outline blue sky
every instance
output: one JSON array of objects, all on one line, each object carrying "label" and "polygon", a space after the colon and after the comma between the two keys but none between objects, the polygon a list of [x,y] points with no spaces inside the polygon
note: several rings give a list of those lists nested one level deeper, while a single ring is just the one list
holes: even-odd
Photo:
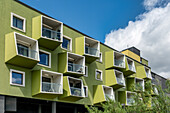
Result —
[{"label": "blue sky", "polygon": [[115,30],[121,28],[123,28],[127,26],[129,21],[134,21],[136,16],[137,16],[145,11],[144,7],[143,6],[143,0],[19,0],[55,18],[60,21],[61,21],[70,26],[94,38],[104,43],[105,37],[106,34],[110,33],[111,30]]}]

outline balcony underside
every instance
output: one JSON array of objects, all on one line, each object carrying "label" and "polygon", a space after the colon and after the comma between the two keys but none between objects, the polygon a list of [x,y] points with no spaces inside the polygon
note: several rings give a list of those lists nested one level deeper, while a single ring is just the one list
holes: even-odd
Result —
[{"label": "balcony underside", "polygon": [[71,96],[67,96],[63,97],[64,96],[60,97],[59,96],[59,100],[68,101],[74,102],[84,98],[85,97],[78,97],[70,95]]},{"label": "balcony underside", "polygon": [[51,38],[41,38],[39,39],[38,40],[39,46],[52,50],[54,50],[62,43],[60,41],[49,39]]},{"label": "balcony underside", "polygon": [[134,74],[136,73],[130,70],[126,70],[128,71],[123,71],[124,76],[127,77],[133,74]]},{"label": "balcony underside", "polygon": [[98,58],[97,56],[92,56],[87,54],[83,55],[85,56],[85,62],[88,63],[92,63],[92,62],[97,60],[95,59],[99,59]]},{"label": "balcony underside", "polygon": [[124,67],[112,66],[110,68],[106,68],[109,70],[110,69],[115,69],[119,71],[125,71],[125,68]]},{"label": "balcony underside", "polygon": [[45,98],[52,99],[57,97],[62,94],[58,94],[46,93],[40,92],[39,94],[33,95],[33,97],[37,97],[47,99]]},{"label": "balcony underside", "polygon": [[39,61],[32,59],[17,55],[16,56],[12,58],[5,63],[7,63],[22,67],[29,68],[31,69],[32,68],[36,65]]},{"label": "balcony underside", "polygon": [[113,89],[118,89],[126,86],[119,84],[115,84],[111,87],[113,87]]},{"label": "balcony underside", "polygon": [[74,77],[80,77],[84,75],[83,73],[71,72],[65,72],[64,75],[69,76],[67,75]]}]

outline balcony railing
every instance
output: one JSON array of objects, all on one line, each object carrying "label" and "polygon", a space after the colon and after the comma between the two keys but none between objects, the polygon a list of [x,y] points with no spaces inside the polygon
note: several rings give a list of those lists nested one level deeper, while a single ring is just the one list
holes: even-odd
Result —
[{"label": "balcony railing", "polygon": [[147,77],[150,78],[151,78],[151,74],[148,72],[146,72]]},{"label": "balcony railing", "polygon": [[38,52],[34,50],[28,48],[21,45],[17,45],[18,50],[18,54],[26,57],[32,58],[37,60],[38,58]]},{"label": "balcony railing", "polygon": [[128,64],[129,70],[134,71],[135,71],[134,65],[133,67],[131,64]]},{"label": "balcony railing", "polygon": [[153,87],[153,92],[157,95],[158,95],[158,91],[156,87]]},{"label": "balcony railing", "polygon": [[120,78],[116,77],[116,79],[118,83],[119,84],[124,85],[124,80]]},{"label": "balcony railing", "polygon": [[99,50],[95,48],[93,48],[86,46],[85,49],[85,53],[88,54],[93,55],[99,57]]},{"label": "balcony railing", "polygon": [[110,100],[114,100],[114,96],[109,94],[105,94],[105,97],[108,102],[109,98]]},{"label": "balcony railing", "polygon": [[61,33],[56,31],[45,28],[43,28],[42,31],[42,36],[53,39],[60,41],[61,40],[60,35],[61,37]]},{"label": "balcony railing", "polygon": [[84,66],[80,65],[81,64],[68,63],[68,71],[76,72],[81,73],[83,73],[84,70],[83,69]]},{"label": "balcony railing", "polygon": [[70,87],[71,93],[71,95],[76,96],[82,96],[82,92],[81,88]]},{"label": "balcony railing", "polygon": [[58,93],[62,93],[62,85],[61,84],[53,83],[46,82],[42,82],[42,91],[45,92]]},{"label": "balcony railing", "polygon": [[115,65],[120,67],[124,67],[124,61],[115,59],[114,62]]}]

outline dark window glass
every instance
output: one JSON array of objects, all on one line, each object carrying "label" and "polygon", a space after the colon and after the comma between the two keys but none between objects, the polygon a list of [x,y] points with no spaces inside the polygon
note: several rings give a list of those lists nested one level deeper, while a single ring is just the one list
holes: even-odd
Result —
[{"label": "dark window glass", "polygon": [[40,57],[40,61],[39,64],[43,64],[44,65],[49,66],[49,54],[47,54],[43,52],[39,52]]},{"label": "dark window glass", "polygon": [[22,30],[23,30],[23,20],[18,18],[14,16],[13,19],[13,26]]},{"label": "dark window glass", "polygon": [[28,58],[29,54],[29,48],[28,47],[21,44],[17,44],[18,52],[18,54],[25,56],[27,56]]},{"label": "dark window glass", "polygon": [[12,83],[15,84],[23,85],[23,74],[15,72],[12,72]]},{"label": "dark window glass", "polygon": [[62,47],[69,50],[70,48],[70,40],[65,38],[63,38],[63,40]]}]

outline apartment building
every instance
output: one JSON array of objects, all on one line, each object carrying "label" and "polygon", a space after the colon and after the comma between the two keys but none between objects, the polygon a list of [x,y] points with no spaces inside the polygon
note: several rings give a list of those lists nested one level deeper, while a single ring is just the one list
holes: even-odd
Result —
[{"label": "apartment building", "polygon": [[[75,113],[79,112],[82,113],[86,112],[84,105],[93,105],[100,106],[101,103],[108,101],[108,98],[119,102],[123,105],[127,106],[131,104],[133,95],[139,91],[145,91],[145,81],[151,81],[151,67],[148,66],[148,61],[140,56],[140,50],[134,47],[132,47],[122,51],[118,51],[71,27],[27,5],[17,0],[1,0],[0,3],[0,67],[0,113],[7,113],[11,112],[20,113]],[[132,91],[130,87],[136,84],[140,84],[142,88],[135,91]]]}]

